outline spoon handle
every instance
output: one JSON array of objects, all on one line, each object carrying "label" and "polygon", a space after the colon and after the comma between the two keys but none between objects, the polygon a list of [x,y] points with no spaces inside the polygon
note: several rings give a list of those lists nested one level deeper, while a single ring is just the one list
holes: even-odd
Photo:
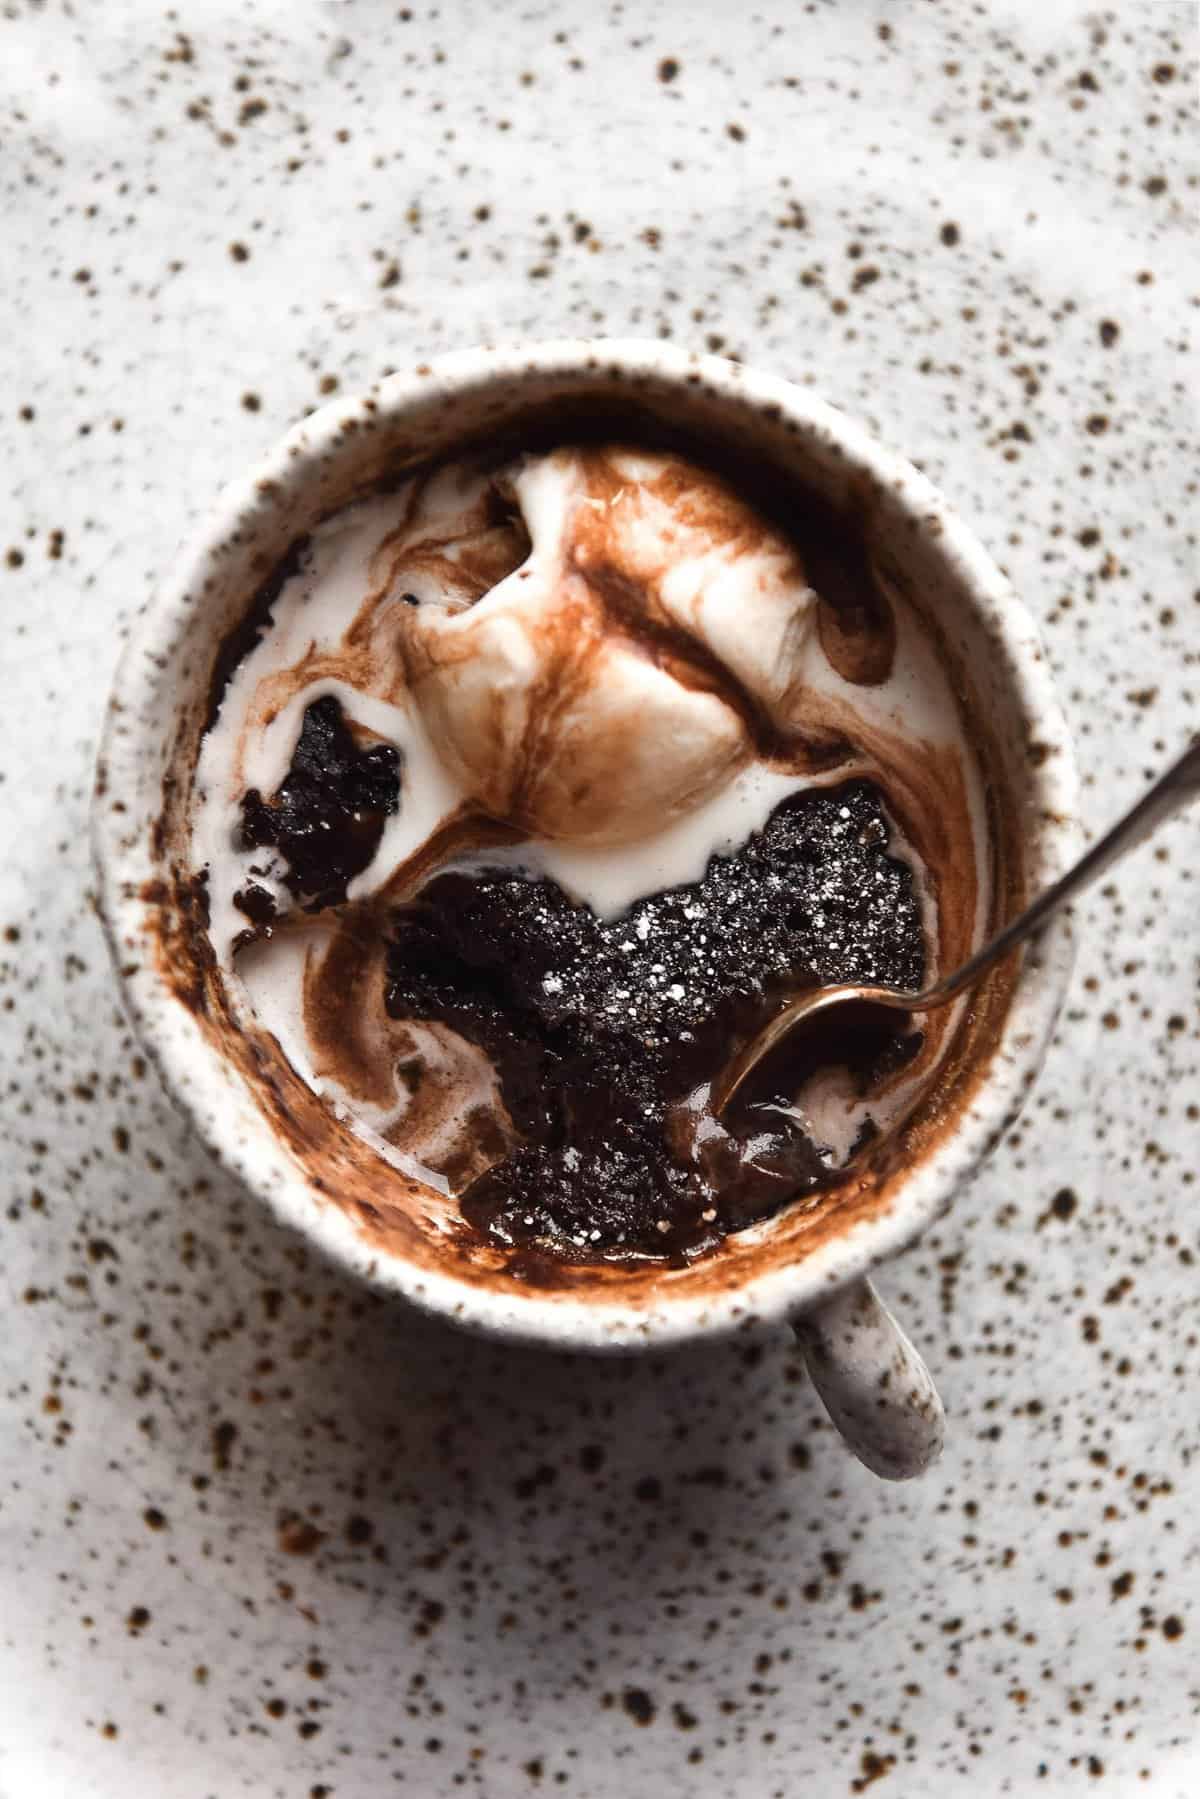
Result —
[{"label": "spoon handle", "polygon": [[984,972],[1032,935],[1069,900],[1096,881],[1111,865],[1144,841],[1163,823],[1200,795],[1200,736],[1142,797],[1061,879],[1048,888],[1017,918],[959,968],[920,997],[921,1008],[943,1004],[975,984]]}]

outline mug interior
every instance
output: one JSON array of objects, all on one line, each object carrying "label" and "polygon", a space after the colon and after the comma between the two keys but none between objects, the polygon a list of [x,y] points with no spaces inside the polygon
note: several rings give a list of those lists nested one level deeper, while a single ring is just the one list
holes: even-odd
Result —
[{"label": "mug interior", "polygon": [[1023,962],[1001,969],[977,992],[932,1095],[890,1140],[886,1156],[811,1209],[789,1208],[679,1269],[639,1260],[556,1265],[534,1280],[463,1226],[455,1209],[384,1161],[307,1088],[270,1040],[237,1017],[213,955],[188,857],[189,797],[199,744],[232,661],[244,652],[291,547],[329,515],[424,463],[480,445],[568,442],[586,433],[684,446],[693,460],[758,471],[781,503],[808,494],[866,521],[873,555],[934,629],[971,723],[990,796],[997,926],[1066,865],[1073,840],[1073,764],[1031,622],[996,569],[925,479],[844,417],[787,383],[657,345],[598,343],[461,354],[392,379],[358,401],[339,401],[300,424],[250,479],[234,488],[138,622],[116,682],[96,783],[95,840],[103,913],[136,1021],[169,1086],[215,1152],[292,1224],[363,1276],[464,1322],[530,1339],[606,1347],[714,1333],[799,1308],[907,1243],[945,1204],[1016,1114],[1052,1026],[1070,963],[1064,932],[1052,930]]}]

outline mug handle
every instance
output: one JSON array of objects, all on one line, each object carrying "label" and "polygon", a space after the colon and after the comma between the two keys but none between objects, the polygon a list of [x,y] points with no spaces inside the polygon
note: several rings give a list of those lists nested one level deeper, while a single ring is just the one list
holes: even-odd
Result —
[{"label": "mug handle", "polygon": [[872,1472],[887,1480],[907,1480],[925,1472],[940,1456],[945,1436],[945,1412],[926,1365],[866,1277],[850,1284],[826,1302],[791,1319],[812,1383],[849,1450]]}]

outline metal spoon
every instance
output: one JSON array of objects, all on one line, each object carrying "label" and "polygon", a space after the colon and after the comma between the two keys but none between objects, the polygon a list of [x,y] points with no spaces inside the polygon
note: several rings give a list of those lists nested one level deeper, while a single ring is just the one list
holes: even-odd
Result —
[{"label": "metal spoon", "polygon": [[803,1022],[850,1003],[867,1003],[909,1012],[930,1010],[946,1005],[975,985],[988,970],[1031,936],[1075,895],[1094,882],[1108,867],[1146,839],[1162,823],[1200,795],[1200,740],[1198,736],[1181,757],[1153,784],[1144,796],[1063,876],[990,941],[950,975],[916,994],[880,986],[842,984],[809,989],[790,1002],[740,1051],[714,1083],[710,1103],[713,1114],[719,1116],[753,1070]]}]

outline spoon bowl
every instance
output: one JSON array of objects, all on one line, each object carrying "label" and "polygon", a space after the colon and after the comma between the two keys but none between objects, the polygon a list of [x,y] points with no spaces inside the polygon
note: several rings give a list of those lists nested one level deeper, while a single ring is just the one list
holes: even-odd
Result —
[{"label": "spoon bowl", "polygon": [[902,1012],[921,1008],[922,995],[874,985],[840,984],[808,989],[787,1003],[727,1064],[713,1084],[710,1105],[712,1112],[720,1117],[751,1075],[771,1053],[807,1023],[821,1015],[855,1004],[884,1007]]},{"label": "spoon bowl", "polygon": [[1144,841],[1163,823],[1200,795],[1200,740],[1199,736],[1150,788],[1139,801],[1062,877],[954,972],[918,993],[871,985],[847,984],[811,987],[786,1004],[731,1060],[712,1084],[711,1110],[718,1119],[754,1070],[804,1023],[850,1004],[867,1004],[921,1013],[947,1005],[975,986],[989,970],[1037,932],[1050,918],[1112,865]]}]

